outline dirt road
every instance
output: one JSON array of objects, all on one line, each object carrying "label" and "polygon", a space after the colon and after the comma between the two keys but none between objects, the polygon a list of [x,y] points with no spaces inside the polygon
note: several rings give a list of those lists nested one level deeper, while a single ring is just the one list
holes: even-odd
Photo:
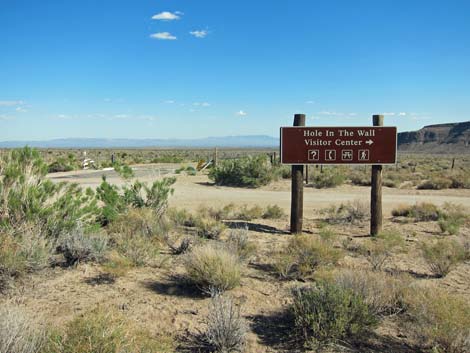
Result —
[{"label": "dirt road", "polygon": [[[288,213],[290,206],[290,180],[282,180],[260,189],[252,189],[213,186],[206,175],[189,176],[181,174],[177,175],[173,172],[181,165],[177,164],[160,164],[157,165],[133,166],[136,176],[139,180],[148,182],[166,176],[176,176],[175,193],[170,202],[170,206],[192,209],[196,209],[201,205],[218,207],[229,203],[266,206],[272,204],[277,204]],[[455,189],[441,190],[421,190],[388,188],[384,187],[383,192],[383,204],[386,217],[392,209],[401,204],[411,204],[425,201],[440,205],[446,202],[458,203],[470,208],[470,190],[459,190]],[[305,215],[307,218],[316,210],[335,204],[349,201],[358,200],[369,202],[371,188],[346,185],[331,189],[315,189],[311,187],[305,187],[304,200]],[[49,178],[54,181],[64,181],[75,182],[85,187],[96,188],[101,181],[101,176],[105,175],[109,182],[121,185],[125,183],[114,171],[76,171],[72,172],[50,174]]]}]

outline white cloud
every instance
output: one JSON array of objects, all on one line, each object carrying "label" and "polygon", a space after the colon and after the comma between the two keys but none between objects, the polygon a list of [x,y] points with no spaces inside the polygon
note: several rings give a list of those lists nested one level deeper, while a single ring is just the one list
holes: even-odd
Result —
[{"label": "white cloud", "polygon": [[169,104],[173,104],[176,102],[173,100],[166,100],[162,103]]},{"label": "white cloud", "polygon": [[14,110],[20,113],[26,113],[28,110],[20,106],[19,106]]},{"label": "white cloud", "polygon": [[124,114],[118,114],[113,116],[115,117],[113,118],[118,119],[124,119],[128,118],[128,115]]},{"label": "white cloud", "polygon": [[332,111],[322,111],[317,113],[319,114],[317,115],[333,116],[342,116],[345,114],[343,113]]},{"label": "white cloud", "polygon": [[177,37],[168,32],[159,32],[157,33],[151,34],[150,37],[155,39],[162,40],[176,40],[177,38]]},{"label": "white cloud", "polygon": [[307,104],[315,104],[315,101],[311,100],[304,102]]},{"label": "white cloud", "polygon": [[211,105],[211,104],[207,102],[196,102],[192,104],[195,106],[206,107],[212,106]]},{"label": "white cloud", "polygon": [[405,116],[408,114],[405,112],[402,112],[398,113],[398,116]]},{"label": "white cloud", "polygon": [[13,118],[9,116],[4,115],[0,115],[0,121],[8,121],[13,120]]},{"label": "white cloud", "polygon": [[236,115],[241,116],[247,116],[247,113],[245,111],[241,110],[240,111],[236,113]]},{"label": "white cloud", "polygon": [[206,30],[197,30],[193,31],[188,32],[195,37],[198,38],[204,38],[210,33]]},{"label": "white cloud", "polygon": [[178,20],[182,17],[179,16],[183,14],[182,13],[177,11],[178,12],[173,13],[166,11],[153,15],[152,18],[154,20],[167,21]]},{"label": "white cloud", "polygon": [[22,101],[10,101],[4,100],[6,101],[0,101],[0,106],[6,107],[15,106],[19,106],[24,104],[24,102]]}]

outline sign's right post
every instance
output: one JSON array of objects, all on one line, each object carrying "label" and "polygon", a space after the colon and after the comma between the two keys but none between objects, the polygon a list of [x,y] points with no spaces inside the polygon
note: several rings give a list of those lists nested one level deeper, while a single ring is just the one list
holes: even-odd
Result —
[{"label": "sign's right post", "polygon": [[[376,236],[381,232],[382,228],[383,217],[382,212],[382,165],[372,165],[371,184],[371,211],[370,228],[370,232],[371,236]],[[373,126],[384,126],[384,115],[373,115]]]}]

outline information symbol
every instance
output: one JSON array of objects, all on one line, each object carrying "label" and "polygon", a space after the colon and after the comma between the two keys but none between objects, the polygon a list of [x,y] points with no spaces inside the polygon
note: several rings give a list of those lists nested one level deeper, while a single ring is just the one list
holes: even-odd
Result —
[{"label": "information symbol", "polygon": [[336,159],[336,151],[334,150],[326,150],[325,153],[325,160],[330,161],[335,161]]},{"label": "information symbol", "polygon": [[320,155],[319,150],[308,150],[308,160],[311,161],[318,161]]}]

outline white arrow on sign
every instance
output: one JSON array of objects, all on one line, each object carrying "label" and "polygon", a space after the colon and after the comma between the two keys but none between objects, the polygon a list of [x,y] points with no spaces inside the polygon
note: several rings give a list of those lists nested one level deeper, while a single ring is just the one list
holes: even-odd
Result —
[{"label": "white arrow on sign", "polygon": [[373,144],[374,142],[370,139],[365,142],[365,143],[369,145],[369,146]]}]

